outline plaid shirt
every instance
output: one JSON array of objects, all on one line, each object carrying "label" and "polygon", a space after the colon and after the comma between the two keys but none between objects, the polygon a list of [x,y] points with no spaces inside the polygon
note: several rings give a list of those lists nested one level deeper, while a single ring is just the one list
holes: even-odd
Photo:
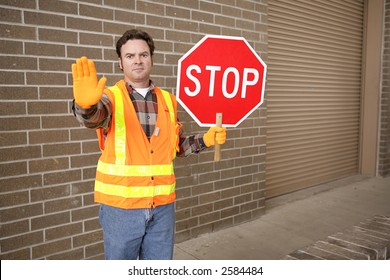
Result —
[{"label": "plaid shirt", "polygon": [[[141,125],[149,141],[154,131],[158,113],[157,96],[154,91],[154,87],[152,83],[148,92],[145,97],[145,98],[129,85],[126,83],[127,89]],[[87,109],[82,108],[74,102],[73,107],[73,112],[80,123],[89,128],[95,129],[98,128],[108,128],[110,124],[111,114],[111,105],[107,95],[105,93],[97,104]],[[198,153],[207,147],[204,144],[202,133],[185,137],[181,129],[179,135],[180,139],[179,144],[180,149],[176,156],[187,156],[193,153]]]}]

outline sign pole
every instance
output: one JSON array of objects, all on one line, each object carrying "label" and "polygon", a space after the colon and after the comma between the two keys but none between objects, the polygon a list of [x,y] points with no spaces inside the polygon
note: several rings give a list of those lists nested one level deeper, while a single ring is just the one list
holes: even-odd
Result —
[{"label": "sign pole", "polygon": [[[216,142],[215,141],[214,154],[214,161],[220,161],[221,157],[221,145]],[[222,127],[222,113],[216,113],[216,126],[218,127]]]}]

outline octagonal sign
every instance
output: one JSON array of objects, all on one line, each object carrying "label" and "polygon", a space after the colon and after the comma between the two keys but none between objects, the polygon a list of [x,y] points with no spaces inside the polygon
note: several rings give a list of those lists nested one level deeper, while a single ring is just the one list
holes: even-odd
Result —
[{"label": "octagonal sign", "polygon": [[222,113],[223,118],[222,122],[224,126],[231,127],[236,127],[255,110],[263,103],[263,99],[266,75],[266,65],[244,38],[240,37],[206,35],[178,61],[178,67],[177,90],[176,94],[177,100],[199,125],[205,127],[215,125],[216,117],[216,113]]}]

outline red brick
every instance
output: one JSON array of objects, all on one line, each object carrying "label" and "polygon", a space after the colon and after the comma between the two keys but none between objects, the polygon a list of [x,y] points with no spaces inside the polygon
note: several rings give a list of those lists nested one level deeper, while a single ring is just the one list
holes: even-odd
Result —
[{"label": "red brick", "polygon": [[[73,99],[73,93],[72,88],[64,87],[59,87],[51,86],[49,87],[41,87],[40,90],[40,99],[48,99],[52,101],[53,99],[64,100],[67,102],[71,102]],[[72,68],[71,67],[71,63],[68,64],[68,69]]]},{"label": "red brick", "polygon": [[78,43],[78,37],[76,32],[63,30],[51,29],[39,28],[38,31],[38,36],[40,41],[46,41],[60,43],[71,43],[75,44]]},{"label": "red brick", "polygon": [[82,152],[87,154],[92,153],[98,153],[100,156],[101,152],[97,141],[96,140],[94,141],[83,141],[82,144]]},{"label": "red brick", "polygon": [[27,72],[26,75],[26,80],[28,85],[66,85],[67,81],[67,79],[66,74],[61,73],[41,72]]},{"label": "red brick", "polygon": [[213,231],[213,224],[206,224],[196,227],[192,228],[191,231],[193,237],[197,237],[197,236],[205,234]]},{"label": "red brick", "polygon": [[96,166],[99,158],[100,157],[100,153],[96,153],[94,154],[86,155],[84,154],[80,156],[72,156],[70,160],[71,160],[71,167],[73,168],[91,166]]},{"label": "red brick", "polygon": [[65,55],[65,46],[62,44],[53,44],[40,42],[38,43],[30,42],[26,42],[25,45],[25,53],[28,55],[50,56],[57,57],[64,57]]},{"label": "red brick", "polygon": [[13,101],[15,102],[1,102],[0,105],[0,116],[4,116],[21,115],[26,115],[26,103],[24,102],[17,102]]},{"label": "red brick", "polygon": [[77,223],[75,223],[64,225],[58,227],[47,229],[45,231],[45,241],[49,241],[61,238],[68,237],[82,233],[83,229],[83,226],[81,222]]},{"label": "red brick", "polygon": [[211,203],[207,204],[198,206],[192,208],[191,212],[192,216],[198,216],[207,213],[211,213],[213,210],[213,203]]},{"label": "red brick", "polygon": [[[39,68],[41,71],[48,72],[63,72],[70,71],[71,67],[72,61],[67,60],[63,59],[53,58],[46,59],[48,58],[40,58],[39,61]],[[66,95],[62,95],[62,99],[65,99]]]},{"label": "red brick", "polygon": [[33,232],[1,240],[1,244],[2,252],[5,252],[18,249],[29,246],[39,243],[43,243],[43,234],[42,230],[37,232]]},{"label": "red brick", "polygon": [[186,209],[180,210],[176,209],[175,211],[176,215],[176,221],[184,220],[189,218],[190,216],[191,218],[191,212],[192,210],[188,208]]},{"label": "red brick", "polygon": [[28,218],[40,215],[44,214],[43,213],[43,206],[40,202],[35,204],[31,204],[23,206],[19,206],[5,209],[0,211],[1,223],[13,221],[21,219]]},{"label": "red brick", "polygon": [[89,244],[92,244],[97,242],[102,241],[103,237],[102,231],[100,230],[96,230],[98,231],[91,232],[73,237],[73,246],[76,247],[85,246]]},{"label": "red brick", "polygon": [[76,3],[64,1],[40,1],[39,4],[39,8],[41,11],[45,11],[56,12],[63,14],[73,14],[77,15],[78,13],[78,4]]},{"label": "red brick", "polygon": [[94,231],[100,229],[101,229],[101,227],[100,222],[98,217],[96,217],[96,218],[88,220],[84,220],[83,225],[84,223],[84,230],[88,232],[89,231]]},{"label": "red brick", "polygon": [[135,10],[135,0],[105,0],[105,5],[106,5],[114,7],[123,8],[121,9]]},{"label": "red brick", "polygon": [[26,220],[19,221],[8,223],[7,224],[3,223],[0,228],[1,233],[0,236],[3,238],[28,232],[30,229],[29,222],[30,221],[26,219]]},{"label": "red brick", "polygon": [[50,187],[46,188],[42,188],[36,189],[31,191],[31,201],[34,202],[48,200],[61,198],[70,196],[70,186],[68,185],[64,185],[62,186]]},{"label": "red brick", "polygon": [[[114,15],[116,23],[117,21],[121,21],[126,23],[130,22],[133,24],[145,24],[145,14],[134,12],[133,10],[127,11],[123,11],[117,10]],[[111,29],[114,26],[105,23],[106,28],[110,26]],[[126,28],[122,29],[124,34],[124,32]],[[107,29],[104,30],[107,32]]]},{"label": "red brick", "polygon": [[191,198],[182,199],[177,201],[176,204],[176,209],[180,210],[181,209],[190,208],[199,204],[198,199],[198,197],[189,197]]},{"label": "red brick", "polygon": [[24,57],[12,56],[9,56],[2,58],[2,65],[4,69],[15,70],[37,70],[38,68],[37,63],[37,59],[32,57]]},{"label": "red brick", "polygon": [[67,251],[57,254],[56,254],[51,255],[45,258],[48,260],[79,260],[84,259],[84,252],[83,248],[78,248],[78,249]]},{"label": "red brick", "polygon": [[4,148],[0,149],[1,159],[2,162],[7,161],[12,161],[26,159],[30,159],[37,158],[41,157],[41,147],[39,146],[25,146],[27,147],[8,148]]},{"label": "red brick", "polygon": [[36,36],[36,27],[31,27],[16,25],[0,24],[0,37],[4,38],[21,39],[25,40],[30,39],[28,40],[33,40],[37,39]]},{"label": "red brick", "polygon": [[143,12],[158,15],[162,16],[165,14],[165,10],[164,5],[154,3],[143,1],[137,1],[136,9],[140,12]]},{"label": "red brick", "polygon": [[214,210],[218,210],[231,207],[233,206],[233,198],[227,198],[229,199],[219,200],[215,202],[214,203]]},{"label": "red brick", "polygon": [[81,179],[86,180],[93,180],[95,179],[96,171],[96,165],[93,165],[95,166],[84,168],[82,169],[83,173],[83,178]]},{"label": "red brick", "polygon": [[223,229],[233,226],[233,218],[231,217],[228,218],[219,220],[214,223],[213,224],[213,231],[217,231]]},{"label": "red brick", "polygon": [[221,194],[218,190],[218,192],[208,193],[200,196],[199,199],[199,203],[202,204],[213,202],[219,200],[221,198]]},{"label": "red brick", "polygon": [[252,200],[252,194],[250,193],[246,193],[248,194],[245,194],[234,197],[234,205],[245,203],[247,203]]},{"label": "red brick", "polygon": [[99,210],[99,205],[91,205],[93,206],[85,207],[78,209],[72,210],[71,213],[72,221],[82,221],[88,219],[94,218],[98,216]]},{"label": "red brick", "polygon": [[221,27],[211,24],[207,24],[203,23],[201,24],[200,25],[199,32],[206,34],[220,34],[221,32]]},{"label": "red brick", "polygon": [[204,183],[208,182],[217,181],[222,178],[220,172],[211,172],[209,173],[204,173],[200,175],[199,176],[199,183]]},{"label": "red brick", "polygon": [[[0,176],[3,177],[19,175],[23,175],[27,173],[27,163],[25,162],[10,162],[12,163],[8,163],[0,164]],[[2,188],[3,189],[4,189],[3,185]]]},{"label": "red brick", "polygon": [[[1,187],[0,192],[18,191],[19,190],[28,189],[42,186],[42,176],[40,173],[39,175],[25,176],[27,172],[27,164],[24,162],[20,163],[23,164],[24,168],[22,173],[20,173],[24,176],[20,176],[11,178],[5,178],[5,175],[1,175],[0,183]],[[8,174],[8,176],[12,175],[14,174]]]},{"label": "red brick", "polygon": [[[57,142],[65,142],[69,140],[69,131],[67,130],[40,130],[38,131],[33,131],[29,132],[28,137],[29,135],[29,143],[32,144],[54,143]],[[45,146],[43,150],[45,152]],[[45,154],[43,155],[46,156]]]},{"label": "red brick", "polygon": [[221,218],[224,218],[237,215],[240,211],[239,212],[239,207],[237,206],[229,208],[228,208],[221,210]]},{"label": "red brick", "polygon": [[51,128],[63,128],[76,127],[80,126],[76,119],[73,115],[66,115],[62,116],[47,116],[42,117],[42,128],[46,129]]},{"label": "red brick", "polygon": [[103,30],[103,25],[101,20],[91,20],[84,18],[78,17],[72,18],[74,17],[67,17],[67,28],[74,29],[89,31],[94,32],[102,32]]},{"label": "red brick", "polygon": [[8,71],[0,71],[0,83],[4,85],[17,85],[24,84],[24,75],[22,72]]},{"label": "red brick", "polygon": [[48,201],[44,203],[45,211],[45,213],[51,213],[68,210],[80,207],[82,206],[82,202],[81,197],[69,197],[71,198],[59,199],[52,201]]},{"label": "red brick", "polygon": [[34,0],[2,0],[2,5],[7,5],[13,7],[25,8],[34,9],[36,8],[36,1]]},{"label": "red brick", "polygon": [[99,242],[101,243],[90,245],[91,246],[86,246],[85,251],[86,258],[91,258],[91,257],[103,255],[104,251],[104,244],[103,242]]},{"label": "red brick", "polygon": [[198,195],[213,192],[214,188],[213,187],[213,183],[205,183],[207,184],[196,185],[192,187],[192,192],[191,190],[192,195]]},{"label": "red brick", "polygon": [[29,192],[27,191],[23,191],[21,192],[17,192],[5,194],[0,195],[0,207],[5,207],[14,206],[18,205],[25,204],[29,203]]},{"label": "red brick", "polygon": [[219,212],[213,212],[206,214],[199,217],[199,223],[200,225],[207,224],[220,220],[221,216],[221,213]]},{"label": "red brick", "polygon": [[2,94],[0,96],[0,100],[24,100],[22,101],[38,99],[38,89],[37,87],[25,86],[21,87],[11,86],[12,87],[1,86],[1,90]]},{"label": "red brick", "polygon": [[55,156],[62,155],[67,156],[76,154],[80,154],[81,150],[80,143],[71,143],[67,142],[69,143],[48,144],[44,145],[43,148],[43,156],[47,157],[50,156]]},{"label": "red brick", "polygon": [[101,35],[84,33],[80,33],[79,36],[80,43],[84,45],[85,45],[106,46],[111,47],[115,44],[111,35]]},{"label": "red brick", "polygon": [[244,175],[246,176],[237,177],[234,179],[235,183],[235,185],[242,185],[250,183],[252,183],[253,179],[252,181],[252,175]]},{"label": "red brick", "polygon": [[89,206],[93,205],[96,206],[96,204],[94,198],[94,194],[92,193],[88,193],[84,195],[83,196],[83,205],[85,206]]},{"label": "red brick", "polygon": [[113,10],[107,7],[98,7],[87,5],[79,4],[79,14],[82,16],[90,17],[99,19],[100,20],[113,20],[114,16],[113,15]]},{"label": "red brick", "polygon": [[198,218],[196,217],[185,220],[181,220],[183,221],[176,222],[176,231],[181,231],[192,228],[198,225]]},{"label": "red brick", "polygon": [[47,242],[41,245],[36,246],[32,248],[32,258],[35,259],[43,258],[43,257],[52,255],[53,254],[71,249],[72,243],[71,244],[71,239],[63,239],[65,240],[61,240],[52,242]]},{"label": "red brick", "polygon": [[34,230],[47,228],[60,225],[69,223],[71,221],[70,216],[70,212],[61,212],[63,213],[47,214],[45,215],[40,217],[34,218],[31,219],[31,229]]},{"label": "red brick", "polygon": [[242,213],[238,215],[234,216],[234,224],[240,224],[246,222],[247,222],[253,219],[252,216],[251,212],[245,212],[247,213]]},{"label": "red brick", "polygon": [[0,40],[0,53],[5,54],[23,54],[23,43],[21,42],[14,41]]},{"label": "red brick", "polygon": [[176,6],[180,6],[193,9],[199,9],[199,1],[194,1],[180,0],[176,0],[175,2]]},{"label": "red brick", "polygon": [[[167,6],[166,9],[166,15],[173,18],[181,18],[188,19],[191,17],[191,12],[189,9],[177,7],[178,6]],[[214,15],[209,14],[212,18],[213,16]],[[192,13],[193,14],[196,12],[194,11]]]},{"label": "red brick", "polygon": [[0,255],[0,259],[3,260],[27,260],[31,259],[31,249],[29,248],[26,248],[19,250],[3,254]]},{"label": "red brick", "polygon": [[25,23],[31,25],[46,26],[61,27],[65,27],[65,17],[63,16],[45,13],[39,12],[31,12],[25,11],[24,14],[24,19]]},{"label": "red brick", "polygon": [[[216,15],[211,13],[205,12],[208,10],[205,10],[201,11],[192,11],[191,16],[193,17],[191,17],[193,21],[205,22],[210,23],[216,23],[214,19],[215,17],[216,19]],[[230,20],[229,25],[231,22]]]},{"label": "red brick", "polygon": [[200,1],[200,10],[202,11],[206,11],[215,14],[220,14],[222,10],[222,6],[220,4],[212,3],[208,2]]},{"label": "red brick", "polygon": [[69,159],[67,158],[49,158],[51,159],[47,159],[35,160],[29,161],[29,173],[35,173],[51,171],[56,170],[68,169],[69,167]]},{"label": "red brick", "polygon": [[239,187],[235,187],[233,188],[229,188],[221,191],[221,198],[228,198],[236,196],[240,194],[241,192],[241,188]]},{"label": "red brick", "polygon": [[43,180],[45,185],[60,184],[75,181],[77,181],[81,179],[81,174],[80,170],[68,170],[70,171],[57,172],[45,174],[43,176]]},{"label": "red brick", "polygon": [[83,181],[81,182],[73,183],[72,186],[72,195],[82,194],[89,193],[93,192],[94,188],[94,181]]}]

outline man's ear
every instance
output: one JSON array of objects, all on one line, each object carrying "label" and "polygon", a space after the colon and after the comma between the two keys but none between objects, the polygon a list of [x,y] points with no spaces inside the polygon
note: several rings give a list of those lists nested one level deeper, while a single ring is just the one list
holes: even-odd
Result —
[{"label": "man's ear", "polygon": [[123,72],[123,66],[122,65],[121,58],[119,58],[118,60],[119,66],[119,67]]}]

